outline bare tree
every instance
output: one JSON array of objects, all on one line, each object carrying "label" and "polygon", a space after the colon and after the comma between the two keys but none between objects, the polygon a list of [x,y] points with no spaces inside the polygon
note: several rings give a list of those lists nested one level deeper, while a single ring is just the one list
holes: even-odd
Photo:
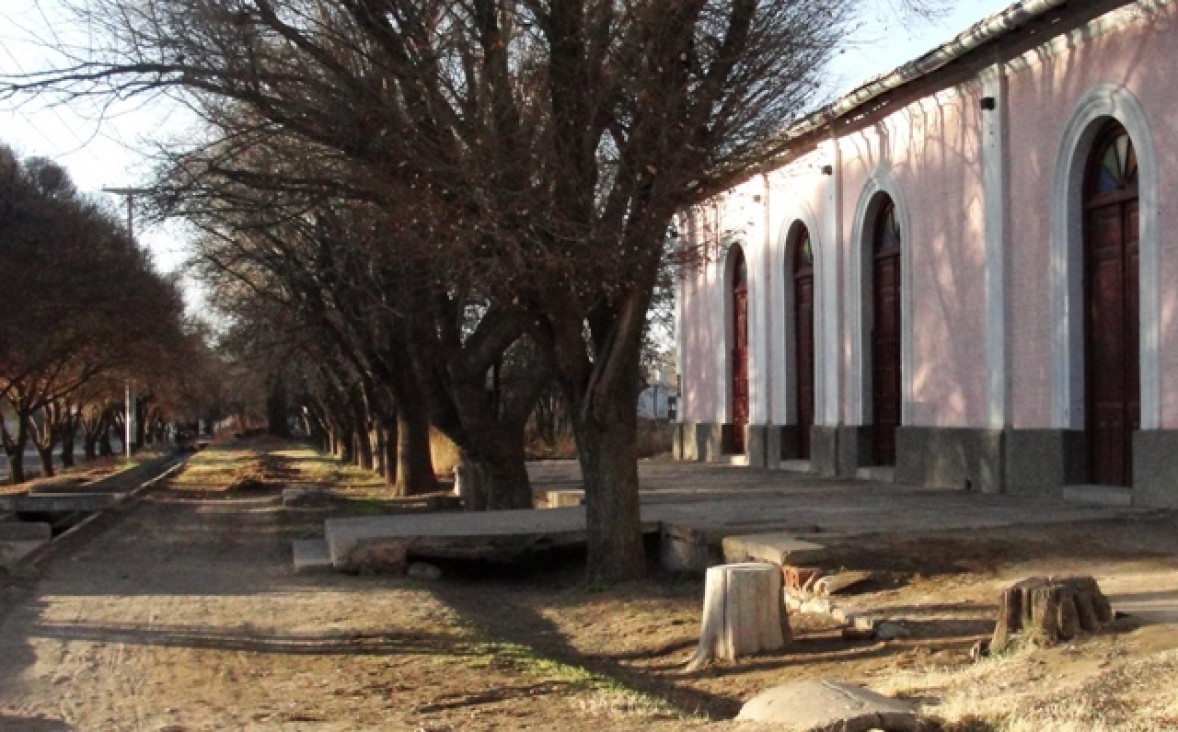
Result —
[{"label": "bare tree", "polygon": [[[769,0],[428,0],[411,4],[386,0],[233,0],[92,0],[84,14],[107,45],[70,66],[33,78],[8,80],[9,93],[37,90],[116,96],[174,90],[203,110],[237,104],[296,139],[340,153],[407,203],[410,214],[395,223],[403,238],[397,255],[432,277],[445,271],[445,293],[477,291],[488,305],[473,329],[450,329],[447,346],[500,354],[520,336],[511,329],[522,322],[547,352],[570,404],[586,484],[590,575],[604,579],[630,578],[645,571],[638,505],[635,442],[639,357],[647,312],[663,258],[665,234],[677,211],[734,182],[787,149],[779,126],[810,107],[824,62],[834,50],[854,7],[852,0],[773,1]],[[456,305],[442,297],[436,314]]]}]

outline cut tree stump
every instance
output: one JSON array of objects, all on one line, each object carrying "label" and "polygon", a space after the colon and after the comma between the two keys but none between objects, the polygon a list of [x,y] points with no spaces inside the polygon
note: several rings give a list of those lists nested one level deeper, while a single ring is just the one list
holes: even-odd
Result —
[{"label": "cut tree stump", "polygon": [[789,636],[788,618],[784,606],[781,568],[777,565],[762,563],[740,563],[710,567],[706,573],[704,603],[699,644],[686,669],[690,673],[716,660],[733,661],[746,655],[782,650]]},{"label": "cut tree stump", "polygon": [[1033,577],[1022,580],[1002,591],[999,614],[989,649],[991,653],[1001,653],[1010,646],[1016,633],[1036,643],[1049,644],[1072,639],[1081,632],[1094,632],[1112,619],[1111,605],[1091,576],[1075,577]]}]

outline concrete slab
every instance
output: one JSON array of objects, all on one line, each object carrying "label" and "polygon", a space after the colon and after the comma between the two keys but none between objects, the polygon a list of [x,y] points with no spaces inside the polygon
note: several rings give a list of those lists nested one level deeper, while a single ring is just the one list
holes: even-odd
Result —
[{"label": "concrete slab", "polygon": [[825,681],[802,681],[775,687],[759,694],[743,706],[735,721],[775,723],[774,729],[789,732],[866,732],[870,730],[887,730],[891,732],[916,732],[930,728],[918,717],[911,704],[884,696],[858,686]]},{"label": "concrete slab", "polygon": [[[662,558],[667,568],[701,570],[724,561],[721,542],[727,536],[768,535],[754,554],[759,561],[803,563],[801,552],[820,551],[805,544],[831,547],[869,535],[953,531],[1098,520],[1145,513],[1144,509],[1071,503],[1043,496],[1012,496],[840,479],[776,470],[651,460],[639,462],[642,519],[647,532],[663,531]],[[331,561],[336,568],[357,568],[348,555],[363,545],[375,550],[383,542],[385,563],[399,556],[506,558],[539,548],[584,542],[584,508],[573,507],[534,511],[440,514],[328,519],[326,526]],[[575,495],[583,488],[577,461],[547,461],[528,465],[535,491]]]},{"label": "concrete slab", "polygon": [[94,512],[115,504],[122,495],[115,493],[48,493],[44,494],[17,494],[0,496],[0,509],[20,513],[55,513]]},{"label": "concrete slab", "polygon": [[826,547],[813,542],[801,540],[788,533],[767,533],[763,534],[728,536],[721,541],[724,559],[727,563],[746,562],[765,562],[779,565],[812,566],[821,564],[825,558]]},{"label": "concrete slab", "polygon": [[48,541],[36,540],[5,540],[0,542],[0,567],[11,567],[25,557],[48,543]]},{"label": "concrete slab", "polygon": [[782,460],[777,465],[777,469],[783,471],[799,473],[810,473],[812,469],[810,460],[803,460],[798,459],[794,460]]},{"label": "concrete slab", "polygon": [[889,466],[869,466],[856,469],[856,479],[863,480],[890,483],[895,482],[895,467]]},{"label": "concrete slab", "polygon": [[[352,571],[367,566],[371,557],[379,557],[393,551],[403,551],[405,555],[427,558],[451,558],[507,560],[532,552],[556,547],[584,544],[586,536],[585,509],[575,507],[544,510],[522,510],[466,513],[418,514],[349,518],[333,518],[325,521],[325,537],[332,565],[337,569]],[[644,532],[658,532],[659,521],[643,521]]]},{"label": "concrete slab", "polygon": [[1063,499],[1069,502],[1112,507],[1128,507],[1133,505],[1133,490],[1126,487],[1084,484],[1086,485],[1071,485],[1063,487]]},{"label": "concrete slab", "polygon": [[48,541],[53,537],[50,523],[35,522],[7,521],[9,522],[0,522],[0,541]]},{"label": "concrete slab", "polygon": [[584,491],[579,489],[552,489],[535,491],[533,495],[534,507],[546,509],[580,506],[584,505]]},{"label": "concrete slab", "polygon": [[292,551],[294,568],[296,572],[303,573],[333,569],[326,541],[319,539],[311,539],[309,540],[292,540]]}]

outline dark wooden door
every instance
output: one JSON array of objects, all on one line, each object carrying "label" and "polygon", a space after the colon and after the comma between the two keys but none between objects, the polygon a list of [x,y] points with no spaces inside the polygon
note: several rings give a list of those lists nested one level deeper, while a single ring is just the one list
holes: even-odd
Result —
[{"label": "dark wooden door", "polygon": [[1086,427],[1090,449],[1091,481],[1100,484],[1129,486],[1132,482],[1132,434],[1140,425],[1139,346],[1139,283],[1138,208],[1135,159],[1124,130],[1114,125],[1097,139],[1096,157],[1090,169],[1087,190],[1085,240],[1085,371]]},{"label": "dark wooden door", "polygon": [[807,232],[803,231],[796,245],[794,260],[794,294],[795,354],[798,444],[798,458],[809,459],[811,454],[811,428],[814,423],[815,399],[814,312],[814,276],[812,246]]},{"label": "dark wooden door", "polygon": [[895,462],[895,431],[901,420],[901,270],[900,239],[893,207],[889,202],[880,213],[876,229],[873,262],[873,328],[871,338],[872,356],[873,454],[875,464],[892,466]]},{"label": "dark wooden door", "polygon": [[738,250],[735,255],[740,258],[735,264],[732,295],[732,311],[733,343],[731,357],[732,381],[732,432],[730,440],[730,449],[737,454],[745,453],[745,430],[749,417],[748,348],[748,302],[747,273],[743,256]]}]

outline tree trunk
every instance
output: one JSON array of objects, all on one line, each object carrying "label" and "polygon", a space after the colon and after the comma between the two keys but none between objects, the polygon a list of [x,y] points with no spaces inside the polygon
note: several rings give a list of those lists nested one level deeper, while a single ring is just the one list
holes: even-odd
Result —
[{"label": "tree trunk", "polygon": [[645,574],[646,564],[639,503],[636,442],[637,438],[636,388],[623,378],[616,390],[628,393],[606,395],[599,392],[594,397],[597,402],[596,415],[574,402],[574,427],[583,475],[587,518],[587,572],[589,580],[595,582],[615,582],[641,578]]},{"label": "tree trunk", "polygon": [[71,416],[63,426],[61,432],[60,449],[60,454],[63,467],[67,468],[71,468],[75,466],[75,445],[77,433],[77,421]]},{"label": "tree trunk", "polygon": [[398,476],[398,464],[399,436],[398,422],[395,414],[390,415],[382,414],[379,418],[379,423],[383,438],[384,457],[382,462],[386,470],[384,474],[386,485],[391,489],[395,489]]},{"label": "tree trunk", "polygon": [[370,437],[370,432],[364,425],[360,425],[354,433],[356,464],[363,469],[370,470],[374,469],[374,455],[372,443]]},{"label": "tree trunk", "polygon": [[147,407],[151,400],[151,397],[143,397],[134,399],[135,418],[133,444],[134,449],[138,451],[143,449],[147,432]]},{"label": "tree trunk", "polygon": [[486,503],[486,510],[530,509],[534,507],[530,481],[527,471],[522,435],[515,436],[507,426],[501,426],[500,431],[489,441],[491,450],[477,461]]},{"label": "tree trunk", "polygon": [[687,666],[687,671],[694,671],[716,660],[732,661],[757,653],[778,651],[785,647],[789,634],[789,627],[783,601],[781,568],[777,565],[762,563],[743,563],[712,567],[707,570],[700,640],[695,653]]},{"label": "tree trunk", "polygon": [[387,451],[385,441],[385,429],[375,420],[373,426],[370,431],[371,439],[373,446],[373,455],[374,469],[378,475],[385,477],[388,473],[386,462],[387,456]]},{"label": "tree trunk", "polygon": [[26,479],[23,459],[28,440],[28,435],[24,423],[18,419],[16,436],[13,440],[4,427],[5,447],[7,451],[9,480],[13,485],[23,483]]},{"label": "tree trunk", "polygon": [[428,412],[424,405],[413,403],[413,400],[403,400],[397,406],[397,442],[396,481],[393,493],[398,496],[407,496],[435,492],[439,490],[433,468],[431,451]]},{"label": "tree trunk", "polygon": [[41,462],[43,477],[53,477],[56,473],[53,458],[53,447],[52,443],[47,449],[38,443],[35,443],[35,447]]},{"label": "tree trunk", "polygon": [[1080,632],[1093,632],[1112,619],[1112,611],[1107,599],[1100,590],[1093,577],[1056,578],[1033,577],[1022,580],[1002,591],[999,615],[989,649],[990,653],[1003,653],[1012,643],[1015,635],[1020,633],[1031,642],[1048,645],[1072,639]]},{"label": "tree trunk", "polygon": [[268,434],[276,437],[287,438],[291,436],[288,419],[290,412],[285,380],[280,377],[275,377],[270,380],[266,401],[267,427]]},{"label": "tree trunk", "polygon": [[467,452],[463,449],[461,461],[455,468],[455,491],[461,499],[465,510],[469,512],[487,511],[487,501],[486,490],[483,479],[481,463],[471,459]]}]

